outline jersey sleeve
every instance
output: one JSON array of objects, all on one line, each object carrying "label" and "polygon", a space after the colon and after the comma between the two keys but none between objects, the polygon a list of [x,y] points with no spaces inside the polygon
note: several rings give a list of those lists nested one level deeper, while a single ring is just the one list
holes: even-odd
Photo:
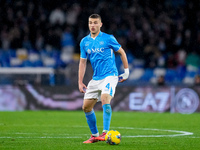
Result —
[{"label": "jersey sleeve", "polygon": [[83,39],[80,43],[80,58],[87,59],[87,54],[84,48],[84,42]]},{"label": "jersey sleeve", "polygon": [[111,47],[114,51],[118,51],[120,49],[121,45],[117,42],[116,38],[112,35],[110,35],[110,38],[109,43]]}]

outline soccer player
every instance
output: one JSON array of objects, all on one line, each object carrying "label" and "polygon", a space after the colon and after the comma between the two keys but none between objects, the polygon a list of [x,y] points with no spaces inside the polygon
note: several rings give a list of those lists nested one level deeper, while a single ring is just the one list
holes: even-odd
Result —
[{"label": "soccer player", "polygon": [[[91,132],[92,134],[90,138],[82,143],[93,143],[99,141],[105,141],[105,135],[109,130],[111,119],[112,111],[110,103],[115,93],[115,89],[118,82],[122,82],[126,80],[129,76],[129,72],[128,63],[125,51],[122,48],[113,35],[111,35],[101,32],[102,23],[100,15],[96,14],[92,14],[89,18],[88,26],[89,25],[90,34],[83,38],[80,43],[80,50],[81,52],[79,66],[79,75],[78,80],[79,88],[80,92],[84,93],[84,99],[82,108],[85,113],[86,119]],[[103,102],[102,103],[103,113],[103,131],[100,136],[97,127],[96,122],[96,118],[95,113],[93,109],[94,105],[99,101]],[[87,86],[83,83],[83,79],[85,74],[87,59],[89,59],[91,63],[93,70],[93,77],[90,81]],[[118,76],[118,73],[115,62],[115,56],[113,51],[118,52],[120,55],[124,68],[124,73]]]}]

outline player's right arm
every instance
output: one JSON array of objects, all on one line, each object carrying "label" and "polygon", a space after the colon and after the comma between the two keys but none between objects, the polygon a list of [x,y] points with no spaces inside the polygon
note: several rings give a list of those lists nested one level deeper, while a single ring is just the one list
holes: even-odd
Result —
[{"label": "player's right arm", "polygon": [[127,57],[125,51],[124,52],[123,48],[119,47],[121,48],[117,51],[120,55],[124,68],[124,73],[120,75],[119,76],[119,82],[124,82],[126,79],[127,81],[127,79],[129,75],[129,70]]},{"label": "player's right arm", "polygon": [[85,93],[85,89],[87,89],[86,85],[83,83],[83,80],[85,73],[87,63],[87,59],[80,58],[79,67],[79,71],[78,80],[79,90],[81,93]]},{"label": "player's right arm", "polygon": [[117,41],[114,36],[111,35],[110,38],[110,44],[112,45],[112,49],[120,54],[121,59],[124,67],[124,73],[120,75],[119,76],[119,82],[124,82],[126,79],[127,81],[127,79],[129,75],[129,70],[127,57],[125,52],[121,46]]}]

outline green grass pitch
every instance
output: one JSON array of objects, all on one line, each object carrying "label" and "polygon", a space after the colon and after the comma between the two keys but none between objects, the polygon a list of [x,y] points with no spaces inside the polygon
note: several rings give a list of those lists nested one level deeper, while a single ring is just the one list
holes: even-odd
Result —
[{"label": "green grass pitch", "polygon": [[[117,130],[121,133],[122,137],[121,143],[118,145],[109,145],[104,142],[100,142],[89,144],[83,144],[82,142],[90,137],[90,133],[83,111],[24,111],[22,112],[0,112],[0,150],[196,150],[200,149],[200,114],[196,113],[188,115],[179,114],[177,113],[173,114],[167,113],[155,113],[133,112],[113,112],[112,116],[111,129]],[[102,111],[96,112],[98,128],[101,133],[102,130]]]}]

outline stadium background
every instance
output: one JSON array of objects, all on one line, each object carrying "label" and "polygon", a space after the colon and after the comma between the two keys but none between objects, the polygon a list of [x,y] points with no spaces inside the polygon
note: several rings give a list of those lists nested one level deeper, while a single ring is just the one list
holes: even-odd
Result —
[{"label": "stadium background", "polygon": [[[198,1],[180,0],[127,0],[121,1],[113,0],[109,1],[101,0],[98,1],[90,0],[83,1],[79,0],[58,1],[36,0],[32,1],[18,0],[4,0],[0,2],[1,7],[0,12],[0,106],[0,110],[25,110],[29,109],[33,110],[38,109],[74,110],[81,109],[82,99],[82,94],[78,92],[77,77],[79,54],[79,45],[80,41],[85,35],[89,34],[87,20],[89,15],[93,13],[99,13],[102,17],[103,24],[102,31],[113,34],[126,51],[130,67],[130,77],[125,83],[119,84],[116,95],[116,99],[113,103],[114,110],[133,111],[155,111],[162,112],[166,111],[186,113],[192,113],[200,110],[199,101],[200,81],[199,77],[200,71],[200,5]],[[91,65],[89,64],[84,82],[88,82],[92,75]],[[119,72],[123,72],[123,68],[119,56],[116,56],[116,62]],[[131,99],[131,95],[135,93],[141,93],[136,98]],[[164,77],[164,82],[159,82],[161,77]],[[98,104],[95,109],[101,109]]]}]

